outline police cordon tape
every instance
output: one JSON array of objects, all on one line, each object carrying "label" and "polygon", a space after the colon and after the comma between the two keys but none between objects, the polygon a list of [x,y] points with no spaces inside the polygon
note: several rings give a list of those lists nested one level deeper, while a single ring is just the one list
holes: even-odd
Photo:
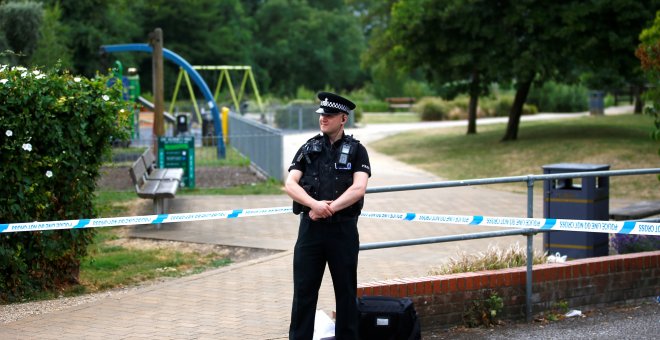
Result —
[{"label": "police cordon tape", "polygon": [[[424,222],[431,223],[520,228],[528,229],[591,232],[646,235],[653,235],[660,236],[660,223],[639,222],[631,221],[612,221],[536,218],[496,217],[475,215],[475,216],[380,212],[362,212],[360,218],[368,218],[390,220]],[[241,209],[208,212],[168,214],[89,219],[19,223],[0,224],[0,233],[9,233],[13,232],[92,228],[131,225],[159,224],[179,222],[226,219],[283,214],[292,212],[292,207],[275,207],[271,208]]]}]

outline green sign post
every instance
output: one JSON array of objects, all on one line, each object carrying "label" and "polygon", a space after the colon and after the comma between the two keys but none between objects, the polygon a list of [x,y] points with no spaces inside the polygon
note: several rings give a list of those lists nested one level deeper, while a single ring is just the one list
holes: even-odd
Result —
[{"label": "green sign post", "polygon": [[181,186],[191,188],[195,188],[195,162],[194,137],[190,136],[185,136],[181,137],[159,137],[158,154],[159,152],[158,163],[160,168],[181,168],[185,171],[182,179]]}]

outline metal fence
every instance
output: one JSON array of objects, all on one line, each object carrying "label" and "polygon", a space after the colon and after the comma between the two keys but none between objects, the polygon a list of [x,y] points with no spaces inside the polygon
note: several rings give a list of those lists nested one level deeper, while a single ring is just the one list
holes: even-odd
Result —
[{"label": "metal fence", "polygon": [[[536,181],[592,177],[604,177],[655,174],[660,174],[660,168],[642,169],[572,172],[554,174],[532,175],[450,181],[436,182],[418,184],[376,187],[367,189],[367,193],[379,193],[444,188],[466,186],[523,182],[527,184],[527,218],[533,218],[533,201],[534,185]],[[515,235],[524,235],[527,239],[526,299],[526,320],[531,322],[532,314],[532,305],[531,301],[532,293],[533,247],[533,236],[541,231],[537,229],[509,229],[507,230],[477,233],[414,239],[362,244],[359,250],[366,250],[449,242],[476,239],[508,236]]]},{"label": "metal fence", "polygon": [[[315,111],[320,107],[316,104],[310,104],[298,103],[284,106],[274,107],[272,111],[274,111],[274,116],[271,124],[283,130],[292,131],[318,130],[319,126],[319,116]],[[348,117],[347,127],[355,127],[355,114],[349,114]]]},{"label": "metal fence", "polygon": [[229,144],[245,156],[249,158],[253,166],[257,168],[264,175],[278,179],[282,178],[283,174],[282,161],[283,157],[283,135],[281,131],[255,121],[236,114],[229,114],[229,120],[230,132],[228,136]]}]

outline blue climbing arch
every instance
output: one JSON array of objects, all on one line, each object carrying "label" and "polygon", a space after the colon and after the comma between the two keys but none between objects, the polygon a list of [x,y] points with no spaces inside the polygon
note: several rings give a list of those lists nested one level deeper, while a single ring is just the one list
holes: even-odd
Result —
[{"label": "blue climbing arch", "polygon": [[[177,54],[163,47],[163,54],[164,58],[173,62],[186,71],[197,86],[202,92],[210,109],[213,118],[215,131],[218,142],[218,157],[224,159],[226,154],[225,145],[223,140],[220,114],[217,105],[209,88],[197,71],[184,59]],[[111,53],[126,52],[141,52],[152,53],[152,47],[148,44],[121,44],[117,45],[104,45],[100,47],[101,52]]]}]

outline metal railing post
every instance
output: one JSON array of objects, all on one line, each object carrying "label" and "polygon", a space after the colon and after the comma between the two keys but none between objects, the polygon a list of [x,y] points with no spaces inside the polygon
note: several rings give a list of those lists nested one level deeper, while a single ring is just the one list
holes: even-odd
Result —
[{"label": "metal railing post", "polygon": [[[527,258],[526,281],[526,321],[531,323],[532,319],[532,284],[533,262],[533,237],[534,233],[527,233]],[[530,175],[528,178],[527,184],[528,188],[527,193],[528,196],[527,201],[527,218],[533,218],[533,205],[534,183],[534,178]]]},{"label": "metal railing post", "polygon": [[526,321],[531,323],[532,319],[532,283],[533,261],[533,233],[527,233],[527,259],[526,282]]}]

